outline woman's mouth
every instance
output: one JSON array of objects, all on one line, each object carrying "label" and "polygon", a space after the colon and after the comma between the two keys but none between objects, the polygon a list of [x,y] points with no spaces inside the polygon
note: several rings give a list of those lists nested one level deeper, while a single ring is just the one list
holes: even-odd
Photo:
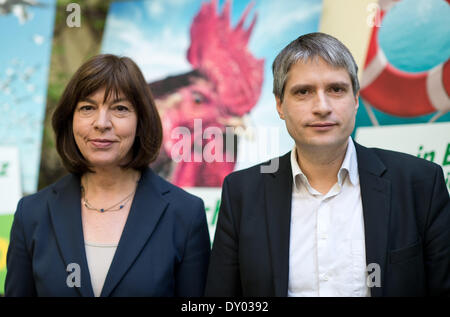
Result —
[{"label": "woman's mouth", "polygon": [[100,149],[105,149],[110,147],[115,141],[107,139],[91,139],[89,141],[93,147]]}]

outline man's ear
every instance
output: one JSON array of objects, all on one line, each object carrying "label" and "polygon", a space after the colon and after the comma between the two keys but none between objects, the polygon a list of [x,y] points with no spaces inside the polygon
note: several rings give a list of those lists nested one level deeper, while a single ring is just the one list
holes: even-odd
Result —
[{"label": "man's ear", "polygon": [[356,113],[359,107],[359,91],[358,91],[355,96],[355,113]]},{"label": "man's ear", "polygon": [[284,115],[282,107],[282,102],[280,98],[276,96],[275,96],[277,112],[278,112],[279,116],[283,121],[284,119]]}]

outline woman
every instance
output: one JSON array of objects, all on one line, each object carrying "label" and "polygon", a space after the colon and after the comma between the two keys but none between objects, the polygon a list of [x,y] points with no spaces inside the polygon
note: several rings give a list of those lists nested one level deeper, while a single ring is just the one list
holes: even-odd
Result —
[{"label": "woman", "polygon": [[97,55],[81,66],[70,81],[53,116],[57,150],[65,166],[71,174],[37,193],[20,200],[13,223],[7,259],[6,296],[202,296],[210,252],[210,243],[204,207],[202,200],[165,181],[147,167],[157,157],[162,139],[161,122],[150,91],[140,70],[130,58],[111,55]]}]

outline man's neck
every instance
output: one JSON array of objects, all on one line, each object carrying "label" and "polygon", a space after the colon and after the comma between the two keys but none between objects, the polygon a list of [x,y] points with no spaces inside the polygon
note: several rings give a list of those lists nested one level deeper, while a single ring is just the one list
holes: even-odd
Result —
[{"label": "man's neck", "polygon": [[307,178],[311,186],[322,194],[326,194],[337,181],[338,172],[344,160],[348,144],[348,141],[343,144],[335,147],[323,148],[308,148],[296,145],[296,157],[298,165]]}]

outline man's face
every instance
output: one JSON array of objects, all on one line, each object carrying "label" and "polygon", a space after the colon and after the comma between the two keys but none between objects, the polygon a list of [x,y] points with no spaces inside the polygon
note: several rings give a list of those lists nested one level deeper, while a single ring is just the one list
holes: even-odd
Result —
[{"label": "man's face", "polygon": [[295,141],[296,145],[305,149],[316,150],[322,148],[335,148],[346,143],[349,136],[354,129],[356,112],[358,108],[358,97],[359,93],[355,96],[353,92],[350,76],[345,69],[332,67],[321,58],[317,57],[306,62],[298,62],[291,66],[286,82],[283,101],[276,97],[277,109],[281,119],[285,120],[286,126],[289,133]]}]

